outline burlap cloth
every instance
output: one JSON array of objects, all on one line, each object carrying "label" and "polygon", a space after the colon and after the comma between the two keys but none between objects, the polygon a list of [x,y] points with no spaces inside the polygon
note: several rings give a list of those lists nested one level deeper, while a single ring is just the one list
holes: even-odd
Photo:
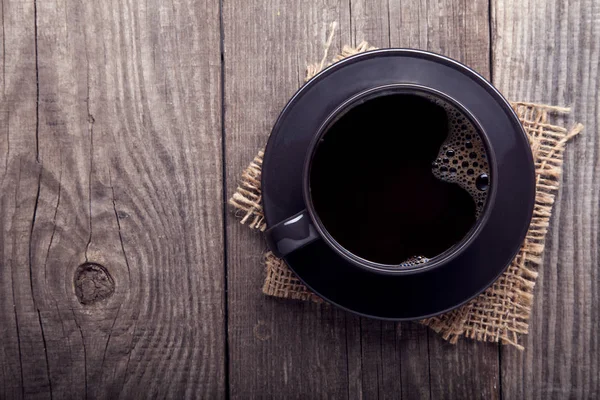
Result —
[{"label": "burlap cloth", "polygon": [[[486,291],[465,305],[442,315],[420,321],[454,344],[462,335],[479,341],[500,342],[524,349],[519,343],[519,335],[527,333],[533,298],[533,290],[541,263],[545,239],[556,193],[559,188],[563,159],[563,153],[566,142],[583,130],[583,125],[578,124],[569,131],[563,127],[551,124],[548,119],[550,113],[569,113],[567,108],[521,102],[510,102],[526,131],[532,149],[536,170],[536,196],[533,218],[524,242],[519,252],[505,273]],[[258,154],[242,174],[239,186],[229,201],[244,224],[255,230],[264,231],[266,227],[261,200],[261,171],[263,152],[259,150]],[[323,302],[319,297],[307,289],[283,261],[269,252],[265,254],[266,276],[262,291],[265,295],[283,298]],[[364,42],[355,48],[344,46],[342,53],[333,58],[332,62],[326,66],[327,51],[331,42],[332,33],[325,47],[325,55],[321,62],[307,66],[306,82],[327,66],[346,57],[375,48]]]}]

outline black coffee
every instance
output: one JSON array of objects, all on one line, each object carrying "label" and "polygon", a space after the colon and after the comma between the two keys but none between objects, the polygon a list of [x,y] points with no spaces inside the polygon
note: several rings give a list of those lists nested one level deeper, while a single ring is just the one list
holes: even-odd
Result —
[{"label": "black coffee", "polygon": [[310,174],[311,195],[316,212],[327,231],[340,245],[355,255],[367,260],[380,263],[412,265],[437,256],[463,239],[474,224],[485,202],[487,189],[478,189],[489,175],[484,147],[472,124],[457,109],[441,100],[422,95],[397,93],[373,98],[353,107],[329,127],[316,149]]}]

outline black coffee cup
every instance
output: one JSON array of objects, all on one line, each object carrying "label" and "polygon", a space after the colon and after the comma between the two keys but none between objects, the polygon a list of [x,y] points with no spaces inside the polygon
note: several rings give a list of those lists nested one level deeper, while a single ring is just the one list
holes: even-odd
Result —
[{"label": "black coffee cup", "polygon": [[[440,92],[413,84],[396,84],[378,87],[364,91],[347,100],[328,116],[309,146],[303,169],[303,196],[306,209],[269,228],[266,232],[268,246],[278,257],[283,257],[317,240],[323,240],[339,255],[359,267],[379,272],[405,273],[431,267],[455,257],[471,243],[479,232],[478,227],[486,222],[488,205],[494,202],[494,185],[489,181],[496,168],[494,153],[488,142],[485,132],[472,115],[459,103]],[[470,150],[458,145],[455,150],[442,150],[451,126],[447,123],[448,113],[460,113],[461,125],[469,124],[471,135],[477,135],[481,142],[487,167],[486,203],[479,218],[475,219],[476,211],[473,199],[456,184],[436,180],[431,171],[441,150],[444,154],[452,152],[453,160],[443,157],[449,167],[460,170],[464,162],[468,167]],[[405,208],[391,221],[370,221],[361,227],[343,226],[347,220],[366,218],[385,219],[385,212],[375,216],[366,216],[391,196],[396,208]],[[392,163],[376,161],[381,157],[393,158],[388,149],[405,145],[410,148],[411,155],[403,155],[401,149]],[[353,209],[343,205],[358,196],[376,198]],[[337,184],[346,174],[355,180],[357,163],[363,172],[359,183]],[[315,203],[315,197],[322,203],[328,203],[328,196],[337,199],[320,210],[328,214],[337,214],[330,218],[320,213]],[[387,131],[375,138],[363,138],[360,131],[369,129]],[[362,228],[367,232],[355,233],[350,246],[346,246],[337,236],[345,236]],[[336,140],[325,155],[318,157],[318,151],[326,140]],[[396,240],[395,247],[372,243],[362,247],[362,242],[391,240]],[[345,119],[349,120],[339,129],[338,139],[327,139],[334,134],[332,128]],[[351,248],[369,247],[371,257],[363,255],[364,250],[353,252]],[[405,242],[414,242],[413,249],[399,250]],[[431,208],[437,208],[436,220],[431,220]],[[456,176],[469,170],[464,166],[464,171],[456,171],[448,177]],[[412,254],[424,249],[434,252],[429,254]],[[435,104],[436,100],[445,104],[448,111]],[[474,184],[478,178],[474,173],[468,177]],[[382,191],[380,185],[389,188],[383,193],[362,193]],[[401,201],[408,196],[417,197],[412,201]],[[330,192],[317,196],[314,190]],[[384,252],[387,259],[396,261],[381,262]],[[470,137],[461,144],[473,142],[475,138]],[[406,131],[417,130],[416,134],[406,135]],[[385,225],[395,225],[385,233]],[[342,170],[329,173],[326,168]],[[418,230],[420,238],[411,238]],[[379,180],[378,186],[367,181]],[[428,243],[434,241],[442,243],[433,246]],[[353,113],[361,113],[353,118],[348,116]],[[413,213],[421,213],[414,218],[410,218]],[[370,146],[368,140],[378,142]],[[316,189],[315,181],[322,181]],[[397,167],[401,158],[404,165]],[[335,158],[335,152],[344,153]],[[345,209],[337,213],[338,206]],[[433,124],[427,119],[437,119]],[[324,222],[327,218],[331,229]]]},{"label": "black coffee cup", "polygon": [[435,315],[463,304],[483,291],[499,277],[516,254],[524,238],[532,216],[535,194],[534,163],[524,130],[510,105],[492,85],[471,69],[447,57],[412,49],[385,49],[352,56],[324,70],[301,88],[285,107],[274,127],[265,152],[262,173],[263,203],[267,225],[266,238],[268,246],[276,256],[283,258],[304,284],[326,300],[360,315],[393,320],[409,320]]}]

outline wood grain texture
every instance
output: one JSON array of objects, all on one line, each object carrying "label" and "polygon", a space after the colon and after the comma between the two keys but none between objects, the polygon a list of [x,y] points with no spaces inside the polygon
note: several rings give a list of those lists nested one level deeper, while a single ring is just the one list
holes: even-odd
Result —
[{"label": "wood grain texture", "polygon": [[389,6],[390,20],[390,44],[395,47],[408,47],[432,51],[455,59],[467,65],[489,79],[490,75],[490,69],[489,6],[487,1],[471,1],[449,0],[434,1],[422,0],[411,2],[390,0]]},{"label": "wood grain texture", "polygon": [[[599,294],[600,147],[598,73],[600,45],[600,5],[595,1],[493,0],[489,2],[372,0],[262,1],[176,0],[172,2],[115,0],[100,2],[3,0],[1,8],[0,211],[0,398],[282,398],[595,398],[600,397]],[[366,320],[328,306],[267,298],[261,295],[263,240],[228,214],[223,222],[223,198],[234,191],[240,172],[265,143],[271,127],[284,104],[303,82],[305,65],[320,60],[331,21],[339,22],[330,57],[344,45],[367,40],[377,47],[413,47],[437,52],[460,60],[492,80],[509,98],[570,106],[575,109],[566,122],[584,122],[586,132],[568,147],[562,188],[557,201],[525,351],[466,341],[451,346],[422,326]],[[95,262],[105,269],[85,269],[79,282],[74,281],[80,265]],[[99,292],[114,281],[114,292]]]},{"label": "wood grain texture", "polygon": [[[232,398],[313,398],[320,397],[339,398],[349,396],[347,349],[349,345],[345,313],[329,306],[267,298],[261,292],[263,281],[263,256],[265,249],[261,235],[241,225],[235,217],[227,215],[227,241],[229,369],[230,394]],[[304,81],[306,64],[320,60],[331,21],[348,21],[348,3],[335,1],[298,2],[250,0],[243,2],[223,2],[224,32],[226,181],[229,195],[234,192],[240,173],[265,144],[272,125],[286,102]],[[349,40],[348,28],[340,23],[341,35],[336,38],[331,54],[340,50],[340,42]]]},{"label": "wood grain texture", "polygon": [[[62,0],[27,2],[3,1],[3,86],[1,116],[0,251],[1,319],[0,398],[48,398],[217,397],[225,394],[224,303],[219,25],[218,3],[176,1],[166,6],[159,2],[142,3],[113,1],[97,3]],[[78,266],[87,262],[102,264],[106,272],[83,271],[80,292],[93,301],[83,303],[76,295],[74,278]],[[114,281],[114,294],[94,302],[98,287],[109,284]]]},{"label": "wood grain texture", "polygon": [[0,105],[0,166],[1,170],[0,191],[0,338],[0,366],[0,396],[4,398],[23,397],[27,394],[39,398],[49,393],[49,384],[42,336],[37,313],[33,306],[32,291],[29,275],[29,239],[31,231],[31,217],[35,212],[39,170],[36,164],[36,94],[35,23],[34,3],[10,3],[3,1],[2,6],[2,101]]},{"label": "wood grain texture", "polygon": [[543,264],[537,284],[533,313],[523,353],[507,347],[502,350],[502,385],[505,398],[559,399],[566,398],[590,399],[600,397],[600,350],[597,332],[600,328],[599,272],[600,258],[599,226],[600,186],[600,108],[599,76],[600,54],[600,3],[591,0],[570,2],[529,0],[521,2],[506,0],[494,0],[492,9],[493,23],[493,67],[495,84],[508,96],[522,100],[573,107],[572,115],[557,121],[570,125],[576,121],[585,124],[585,131],[567,147],[561,189],[555,203]]},{"label": "wood grain texture", "polygon": [[498,346],[494,344],[477,342],[463,338],[455,346],[444,340],[432,331],[428,331],[429,343],[429,352],[431,376],[431,398],[438,399],[501,399],[500,372],[498,357]]}]

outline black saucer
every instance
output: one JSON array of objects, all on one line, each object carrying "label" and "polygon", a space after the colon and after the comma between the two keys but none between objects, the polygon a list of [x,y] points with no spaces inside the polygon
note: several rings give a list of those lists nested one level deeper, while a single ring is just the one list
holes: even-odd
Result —
[{"label": "black saucer", "polygon": [[468,248],[446,264],[420,273],[392,275],[362,269],[338,255],[321,239],[288,255],[285,261],[305,284],[324,299],[354,313],[375,318],[398,320],[420,319],[442,313],[463,304],[489,287],[504,271],[519,249],[529,226],[534,205],[535,181],[534,167],[530,147],[520,122],[508,103],[489,82],[464,65],[445,57],[422,51],[402,49],[387,49],[363,53],[346,59],[326,69],[301,88],[285,107],[274,127],[265,152],[262,173],[263,203],[267,225],[272,226],[305,209],[303,194],[303,166],[310,142],[328,116],[342,103],[358,93],[379,86],[402,83],[421,85],[444,93],[457,101],[470,111],[486,133],[496,155],[497,169],[493,177],[495,200],[489,206],[489,216],[475,240]]}]

